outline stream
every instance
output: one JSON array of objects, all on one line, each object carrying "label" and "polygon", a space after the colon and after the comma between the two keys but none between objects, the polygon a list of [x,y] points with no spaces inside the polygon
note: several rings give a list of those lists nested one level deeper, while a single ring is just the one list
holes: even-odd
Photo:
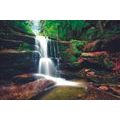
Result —
[{"label": "stream", "polygon": [[[61,78],[59,72],[58,73],[59,67],[59,63],[60,59],[59,52],[59,47],[57,43],[52,40],[48,39],[47,37],[38,35],[38,21],[33,21],[34,24],[33,28],[34,28],[33,30],[36,35],[36,43],[37,49],[35,50],[39,51],[40,56],[38,70],[38,75],[44,77],[46,79],[51,80],[55,82],[55,86],[50,90],[46,94],[46,95],[39,99],[71,99],[69,96],[73,98],[74,96],[74,92],[78,91],[78,94],[80,91],[83,95],[84,94],[86,87],[86,85],[84,81],[82,82],[69,81],[63,78]],[[56,61],[56,63],[53,62]]]}]

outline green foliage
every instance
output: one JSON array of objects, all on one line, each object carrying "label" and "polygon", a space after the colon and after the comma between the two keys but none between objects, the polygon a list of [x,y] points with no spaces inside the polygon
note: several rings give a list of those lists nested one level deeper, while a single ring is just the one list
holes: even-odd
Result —
[{"label": "green foliage", "polygon": [[120,33],[120,21],[101,20],[43,20],[42,22],[41,20],[42,27],[41,27],[42,29],[41,34],[42,34],[51,38],[62,40],[81,39],[88,40],[92,40],[104,38],[107,38]]},{"label": "green foliage", "polygon": [[70,42],[70,48],[69,48],[64,49],[64,51],[62,55],[62,57],[72,63],[77,62],[78,57],[80,57],[82,50],[82,49],[87,42],[86,41],[72,40]]},{"label": "green foliage", "polygon": [[72,54],[70,58],[70,62],[73,62],[71,63],[76,62],[77,62],[78,56],[79,58],[82,51],[82,49],[86,43],[86,41],[73,40],[69,41],[71,42],[71,48],[74,54]]},{"label": "green foliage", "polygon": [[62,53],[62,59],[63,57],[65,61],[66,60],[71,63],[73,63],[77,61],[77,57],[76,56],[69,53],[65,51]]},{"label": "green foliage", "polygon": [[45,20],[47,21],[42,21],[42,30],[41,32],[42,34],[51,38],[63,40],[67,40],[80,38],[80,37],[82,30],[89,26],[89,23],[83,20]]},{"label": "green foliage", "polygon": [[72,46],[76,47],[78,49],[82,49],[87,42],[88,41],[84,41],[74,40],[69,41],[71,42]]},{"label": "green foliage", "polygon": [[81,54],[82,50],[82,49],[87,42],[85,41],[73,40],[69,41],[71,42],[72,50],[73,50],[75,54],[79,56]]},{"label": "green foliage", "polygon": [[32,51],[32,50],[31,46],[27,43],[24,43],[20,44],[20,45],[18,49],[18,51],[29,51],[27,52],[31,51]]},{"label": "green foliage", "polygon": [[32,27],[32,22],[28,20],[11,20],[13,21],[9,21],[10,25],[14,27],[16,27],[26,33],[33,34]]},{"label": "green foliage", "polygon": [[73,55],[72,54],[69,60],[72,64],[73,63],[77,61],[77,57]]},{"label": "green foliage", "polygon": [[43,35],[48,36],[52,38],[57,38],[58,30],[58,28],[59,24],[52,20],[48,21],[50,20],[46,21],[42,21],[42,30],[41,30]]},{"label": "green foliage", "polygon": [[82,38],[86,39],[87,40],[92,40],[94,37],[96,33],[96,29],[93,27],[89,29],[85,31],[86,32],[82,34]]}]

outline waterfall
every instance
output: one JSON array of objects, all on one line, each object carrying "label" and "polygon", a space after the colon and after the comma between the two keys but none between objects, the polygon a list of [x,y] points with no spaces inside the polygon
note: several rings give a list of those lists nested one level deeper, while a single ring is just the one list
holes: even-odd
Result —
[{"label": "waterfall", "polygon": [[[36,20],[38,21],[33,21],[33,32],[35,33],[36,37],[35,41],[36,45],[34,46],[36,46],[36,50],[39,52],[40,56],[38,68],[38,74],[36,75],[40,76],[38,75],[42,76],[47,79],[54,80],[52,81],[56,82],[56,85],[63,85],[74,86],[78,86],[78,83],[74,82],[68,81],[60,77],[60,76],[57,72],[59,68],[60,64],[59,65],[60,61],[60,58],[59,60],[60,54],[59,56],[60,52],[59,49],[58,42],[56,42],[53,40],[48,39],[47,37],[38,35],[39,33],[39,23],[40,21]],[[57,62],[54,62],[55,61]]]},{"label": "waterfall", "polygon": [[40,59],[39,62],[38,73],[39,73],[51,76],[56,76],[56,72],[57,72],[56,68],[53,62],[49,56],[48,58],[48,45],[49,39],[43,36],[36,36],[36,45],[39,46]]}]

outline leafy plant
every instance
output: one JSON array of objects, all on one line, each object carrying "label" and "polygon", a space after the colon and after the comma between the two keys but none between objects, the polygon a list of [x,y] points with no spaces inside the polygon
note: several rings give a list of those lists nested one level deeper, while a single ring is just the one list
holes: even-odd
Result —
[{"label": "leafy plant", "polygon": [[65,49],[62,55],[62,57],[72,63],[75,62],[77,62],[78,56],[79,58],[82,51],[82,49],[87,42],[86,41],[72,40],[70,42],[70,47]]},{"label": "leafy plant", "polygon": [[89,26],[90,24],[87,22],[83,20],[46,20],[41,22],[42,26],[41,28],[42,28],[41,34],[42,33],[44,35],[55,39],[68,40],[75,38],[75,39],[80,38],[82,30]]},{"label": "leafy plant", "polygon": [[74,53],[80,55],[82,51],[82,49],[87,42],[85,41],[73,40],[69,41],[71,42],[72,50],[73,48]]},{"label": "leafy plant", "polygon": [[26,20],[11,20],[13,21],[9,21],[9,24],[14,27],[16,27],[26,33],[33,34],[32,27],[32,21]]},{"label": "leafy plant", "polygon": [[77,61],[77,57],[76,57],[73,55],[71,56],[69,61],[72,63],[76,62]]}]

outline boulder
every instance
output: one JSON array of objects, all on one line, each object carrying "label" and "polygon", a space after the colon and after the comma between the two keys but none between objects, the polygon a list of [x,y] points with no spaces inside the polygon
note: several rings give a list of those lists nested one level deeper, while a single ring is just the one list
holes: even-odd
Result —
[{"label": "boulder", "polygon": [[11,80],[12,82],[16,84],[21,84],[19,85],[24,84],[31,82],[32,82],[38,79],[44,79],[44,77],[36,74],[30,73],[26,74],[22,74],[14,76]]},{"label": "boulder", "polygon": [[0,99],[3,100],[12,100],[10,99],[15,100],[21,100],[26,99],[26,100],[30,99],[35,96],[47,90],[49,87],[54,86],[55,83],[50,80],[40,79],[38,79],[38,80],[24,84],[20,85],[15,85],[13,84],[5,86],[3,85],[0,86]]},{"label": "boulder", "polygon": [[86,95],[83,99],[88,100],[120,100],[120,96],[115,95],[111,92],[107,91],[109,90],[109,87],[105,86],[101,86],[99,87],[92,83],[90,84],[89,82],[87,90],[87,94]]}]

